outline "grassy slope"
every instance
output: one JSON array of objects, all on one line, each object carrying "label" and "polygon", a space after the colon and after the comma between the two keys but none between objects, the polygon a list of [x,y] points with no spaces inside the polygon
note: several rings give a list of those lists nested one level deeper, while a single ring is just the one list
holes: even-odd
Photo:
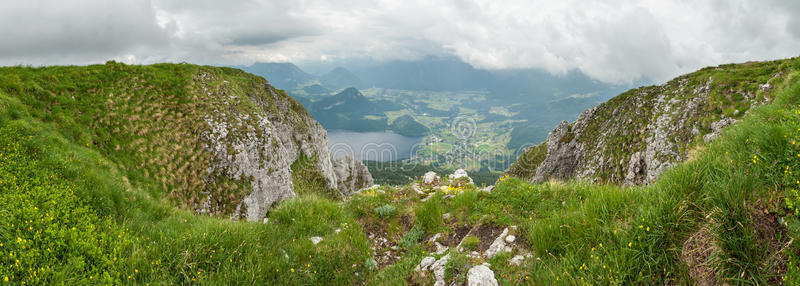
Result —
[{"label": "grassy slope", "polygon": [[[0,216],[0,279],[38,283],[61,281],[79,283],[97,279],[115,283],[294,284],[405,284],[414,280],[411,271],[429,249],[418,236],[420,228],[426,235],[454,232],[454,224],[441,221],[441,213],[451,213],[457,222],[468,224],[518,225],[519,247],[528,249],[542,261],[529,260],[518,269],[506,265],[507,254],[489,261],[501,284],[523,283],[554,284],[602,283],[656,284],[666,279],[686,282],[691,271],[684,262],[684,242],[705,227],[714,246],[710,261],[722,279],[732,284],[775,281],[779,274],[796,283],[800,282],[800,249],[786,241],[800,237],[800,225],[797,214],[800,160],[800,77],[792,73],[779,85],[773,104],[753,108],[746,117],[709,146],[701,145],[697,157],[668,171],[652,186],[629,188],[572,182],[532,184],[513,178],[503,178],[490,194],[478,192],[472,185],[451,192],[457,196],[444,200],[442,192],[424,203],[410,187],[384,188],[384,193],[368,191],[341,204],[312,194],[286,202],[270,213],[269,223],[238,222],[195,215],[176,207],[176,203],[154,195],[168,192],[156,183],[146,184],[147,176],[134,177],[101,149],[70,134],[71,130],[36,110],[40,108],[0,90],[0,202]],[[402,258],[380,269],[374,269],[365,228],[377,229],[400,246]],[[453,279],[463,279],[464,267],[478,262],[455,254],[447,272]],[[375,208],[389,204],[395,208],[394,214],[380,213]],[[325,238],[316,247],[307,239],[313,235]],[[786,229],[768,222],[786,220]]]},{"label": "grassy slope", "polygon": [[[696,98],[697,90],[703,90],[707,85],[708,97],[698,103],[698,115],[688,117],[684,127],[668,135],[675,145],[673,152],[684,156],[699,143],[703,141],[702,136],[711,132],[711,124],[725,117],[739,119],[753,106],[770,102],[774,97],[773,92],[761,90],[760,85],[769,83],[773,86],[784,80],[786,75],[797,69],[798,57],[794,59],[721,65],[717,67],[708,67],[695,72],[680,76],[662,85],[645,87],[629,90],[597,106],[594,115],[578,138],[578,141],[587,145],[586,158],[581,164],[598,165],[593,177],[602,182],[620,183],[626,176],[631,155],[646,149],[647,139],[652,131],[645,128],[662,115],[656,107],[659,95],[667,95],[666,100],[686,103]],[[530,148],[509,168],[508,173],[523,178],[532,178],[544,157],[540,157],[540,151],[546,149],[546,144],[542,143],[534,148]],[[670,114],[676,124],[684,112]],[[561,143],[569,142],[576,135],[569,132]],[[670,156],[662,154],[660,160],[674,161]],[[588,158],[605,158],[601,161],[595,162]],[[694,135],[691,126],[696,126],[698,133]]]}]

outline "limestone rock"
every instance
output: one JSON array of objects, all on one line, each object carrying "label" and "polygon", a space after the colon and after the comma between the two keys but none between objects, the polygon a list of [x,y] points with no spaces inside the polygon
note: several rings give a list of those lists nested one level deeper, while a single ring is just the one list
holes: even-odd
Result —
[{"label": "limestone rock", "polygon": [[449,254],[444,256],[437,260],[433,257],[427,257],[423,258],[421,262],[415,267],[415,271],[421,273],[424,277],[425,271],[432,271],[434,275],[435,281],[436,281],[434,285],[439,286],[445,286],[446,284],[444,279],[445,277],[445,267],[449,259]]},{"label": "limestone rock", "polygon": [[363,188],[374,185],[373,179],[366,166],[359,161],[350,156],[344,156],[333,161],[334,172],[337,179],[337,186],[339,190],[343,195],[348,196],[357,191]]},{"label": "limestone rock", "polygon": [[[338,196],[345,197],[362,187],[372,184],[371,176],[363,164],[349,157],[333,160],[329,151],[327,133],[300,105],[282,92],[264,82],[260,88],[267,98],[260,98],[228,95],[227,84],[212,86],[215,76],[211,73],[203,73],[198,76],[197,85],[210,96],[221,98],[221,103],[214,106],[216,110],[204,115],[204,123],[209,129],[199,135],[204,149],[213,158],[207,174],[221,174],[232,180],[248,180],[250,190],[239,202],[231,216],[235,218],[245,218],[251,221],[263,219],[274,203],[296,196],[291,167],[294,162],[303,158],[314,158],[310,165],[318,170],[325,182],[325,186],[330,190],[339,189]],[[194,209],[199,212],[216,214],[222,212],[225,206],[221,203],[208,203],[222,201],[225,197],[214,197],[210,191],[206,199]],[[255,106],[252,112],[244,112],[241,107],[248,104]],[[213,180],[209,176],[206,181]]]},{"label": "limestone rock", "polygon": [[703,140],[707,143],[711,142],[719,136],[722,130],[723,129],[728,126],[736,122],[737,121],[733,118],[727,117],[729,118],[724,118],[719,121],[712,123],[711,126],[712,132],[703,136]]},{"label": "limestone rock", "polygon": [[422,183],[429,185],[434,185],[439,183],[440,179],[438,175],[434,172],[432,171],[428,171],[430,172],[425,173],[422,180]]},{"label": "limestone rock", "polygon": [[430,267],[434,274],[435,282],[434,286],[445,286],[446,284],[444,279],[445,277],[445,267],[449,259],[449,254],[444,256],[432,264]]},{"label": "limestone rock", "polygon": [[505,228],[502,233],[498,236],[484,253],[484,256],[489,259],[502,252],[506,252],[512,250],[506,244],[506,238],[509,232],[509,228]]},{"label": "limestone rock", "polygon": [[516,255],[509,260],[509,264],[512,265],[517,266],[521,265],[525,258],[523,255]]},{"label": "limestone rock", "polygon": [[437,250],[436,249],[435,254],[440,255],[446,252],[449,248],[443,245],[438,242],[434,242],[435,245]]},{"label": "limestone rock", "polygon": [[463,169],[457,169],[454,173],[448,176],[451,181],[454,180],[462,178],[467,178],[470,184],[473,184],[473,182],[472,178],[469,177],[467,172]]},{"label": "limestone rock", "polygon": [[430,256],[422,259],[420,263],[416,266],[415,271],[425,271],[429,269],[429,267],[437,260],[433,257],[431,257]]},{"label": "limestone rock", "polygon": [[473,267],[468,271],[467,280],[469,286],[495,286],[499,284],[496,279],[493,271],[488,267],[484,265],[479,265],[474,267]]}]

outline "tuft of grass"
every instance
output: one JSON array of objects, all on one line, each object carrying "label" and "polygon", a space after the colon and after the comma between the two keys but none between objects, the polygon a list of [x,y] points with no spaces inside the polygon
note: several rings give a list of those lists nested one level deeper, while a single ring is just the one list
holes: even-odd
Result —
[{"label": "tuft of grass", "polygon": [[379,217],[384,218],[388,218],[394,216],[396,209],[395,207],[389,204],[384,204],[384,205],[374,208],[374,211]]},{"label": "tuft of grass", "polygon": [[424,235],[422,228],[418,226],[415,226],[405,233],[398,243],[403,249],[409,249],[421,241]]},{"label": "tuft of grass", "polygon": [[441,193],[435,194],[415,209],[415,214],[418,222],[425,233],[436,233],[443,224],[442,220],[443,210],[443,199]]},{"label": "tuft of grass", "polygon": [[477,250],[477,248],[480,242],[479,238],[473,235],[469,235],[464,238],[461,244],[461,246],[468,250],[472,251]]}]

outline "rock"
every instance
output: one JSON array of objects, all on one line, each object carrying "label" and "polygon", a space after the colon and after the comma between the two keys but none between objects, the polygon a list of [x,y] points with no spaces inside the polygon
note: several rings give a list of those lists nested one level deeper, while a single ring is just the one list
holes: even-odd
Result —
[{"label": "rock", "polygon": [[[527,148],[519,158],[506,172],[512,175],[538,182],[544,182],[551,179],[568,180],[598,181],[631,185],[648,184],[653,182],[668,168],[687,159],[689,148],[703,132],[702,123],[710,114],[704,108],[718,97],[738,92],[746,109],[769,99],[744,91],[730,90],[714,84],[712,78],[702,79],[694,86],[690,86],[688,77],[680,77],[662,85],[634,89],[595,107],[585,110],[573,123],[561,122],[549,133],[544,143],[538,146]],[[701,137],[703,141],[709,142],[719,136],[720,131],[736,120],[715,114],[717,120],[710,126],[712,132]],[[763,90],[774,88],[768,84],[763,84],[759,87]],[[735,116],[741,116],[740,112],[734,112]]]},{"label": "rock", "polygon": [[[247,93],[237,97],[236,82],[216,86],[222,77],[211,72],[203,72],[195,78],[195,85],[206,92],[202,95],[218,103],[210,105],[212,109],[202,116],[198,125],[208,126],[207,131],[200,127],[199,144],[208,155],[209,166],[203,166],[207,172],[201,180],[214,185],[222,175],[228,180],[245,180],[249,185],[249,190],[241,197],[231,199],[226,197],[208,197],[194,207],[196,211],[214,214],[224,212],[227,205],[235,205],[234,212],[229,215],[234,219],[245,218],[251,221],[262,220],[275,203],[296,196],[291,167],[297,160],[307,158],[309,168],[316,168],[324,181],[325,187],[331,190],[337,189],[339,197],[346,197],[353,192],[372,183],[371,175],[362,163],[347,156],[336,160],[331,157],[326,130],[296,102],[264,81],[253,80],[246,89]],[[251,110],[242,106],[252,106]],[[260,97],[266,100],[253,100]]]},{"label": "rock", "polygon": [[759,85],[759,89],[763,91],[767,90],[771,88],[771,85],[768,83],[764,83],[766,84],[761,84]]},{"label": "rock", "polygon": [[315,236],[309,238],[314,245],[318,244],[319,243],[323,240],[321,237]]},{"label": "rock", "polygon": [[412,189],[418,194],[423,195],[425,194],[417,183],[415,183],[412,185]]},{"label": "rock", "polygon": [[473,267],[468,271],[467,280],[469,286],[495,286],[499,284],[496,279],[493,271],[488,267],[484,265],[479,265],[474,267]]},{"label": "rock", "polygon": [[440,255],[446,252],[449,248],[443,245],[438,242],[436,242],[434,243],[437,249],[435,253],[435,254]]},{"label": "rock", "polygon": [[488,186],[487,186],[481,189],[480,191],[483,192],[489,193],[493,190],[494,186],[495,185],[490,185]]},{"label": "rock", "polygon": [[445,220],[449,220],[451,217],[450,213],[446,213],[442,215],[442,219]]},{"label": "rock", "polygon": [[422,183],[426,184],[427,185],[431,185],[438,184],[440,180],[439,176],[434,172],[433,171],[429,171],[423,175]]},{"label": "rock", "polygon": [[462,178],[467,178],[470,184],[473,184],[473,180],[468,176],[467,172],[463,169],[457,169],[453,174],[449,175],[449,179],[454,180]]},{"label": "rock", "polygon": [[269,218],[264,218],[263,221],[264,225],[265,224],[269,223]]},{"label": "rock", "polygon": [[372,176],[364,164],[350,156],[344,156],[333,161],[333,167],[337,180],[337,187],[344,196],[347,197],[358,190],[374,184]]},{"label": "rock", "polygon": [[712,123],[711,126],[712,132],[703,136],[703,140],[707,143],[711,142],[719,136],[722,130],[723,129],[728,126],[736,122],[737,121],[733,118],[724,118],[719,121]]},{"label": "rock", "polygon": [[433,257],[428,256],[428,257],[423,258],[421,262],[416,266],[415,271],[424,271],[428,270],[431,265],[437,260]]},{"label": "rock", "polygon": [[506,235],[505,241],[508,243],[513,243],[515,240],[515,236],[513,235],[508,235],[507,237]]},{"label": "rock", "polygon": [[505,241],[507,234],[508,236],[509,229],[505,228],[502,233],[498,236],[484,253],[484,256],[489,259],[490,259],[499,253],[508,251],[512,250],[506,246]]},{"label": "rock", "polygon": [[520,255],[516,255],[509,260],[509,264],[512,265],[517,266],[521,265],[525,258],[524,256]]},{"label": "rock", "polygon": [[434,274],[435,282],[434,286],[445,286],[445,267],[449,259],[449,254],[444,256],[432,264],[430,267]]},{"label": "rock", "polygon": [[437,260],[433,257],[427,257],[423,258],[421,262],[415,267],[415,272],[420,272],[424,276],[424,271],[433,271],[435,280],[436,281],[434,285],[439,286],[446,286],[444,279],[445,275],[445,267],[449,259],[449,254],[444,256]]},{"label": "rock", "polygon": [[635,185],[640,184],[646,181],[647,177],[647,164],[645,154],[642,152],[635,152],[630,158],[627,169],[629,170],[623,182],[624,185]]},{"label": "rock", "polygon": [[441,233],[436,233],[436,234],[432,236],[429,240],[429,242],[435,242],[441,237]]}]

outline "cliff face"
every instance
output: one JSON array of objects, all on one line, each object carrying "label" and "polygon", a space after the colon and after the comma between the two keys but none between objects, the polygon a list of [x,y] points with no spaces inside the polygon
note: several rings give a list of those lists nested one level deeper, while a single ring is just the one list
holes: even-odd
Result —
[{"label": "cliff face", "polygon": [[[228,96],[235,93],[236,87],[225,81],[218,86],[219,76],[205,70],[195,77],[195,83],[210,97],[222,100],[212,105],[213,110],[204,116],[204,121],[210,128],[199,137],[213,157],[208,172],[212,174],[218,171],[229,179],[249,181],[251,191],[238,204],[232,214],[235,217],[245,217],[250,220],[262,219],[274,203],[295,196],[291,165],[301,157],[314,158],[313,163],[302,168],[316,168],[326,187],[337,197],[345,197],[354,191],[372,185],[372,177],[360,161],[344,159],[334,160],[329,153],[327,134],[323,127],[289,97],[265,83],[259,83],[263,88],[245,92],[246,96]],[[201,212],[218,212],[219,198],[208,192],[207,196],[197,209]],[[256,104],[249,108],[241,108],[249,102]],[[354,177],[359,177],[360,181],[352,182]]]},{"label": "cliff face", "polygon": [[[353,160],[333,160],[329,152],[326,131],[295,101],[260,77],[234,69],[189,65],[162,64],[147,66],[131,66],[111,63],[86,67],[0,68],[0,88],[10,95],[20,98],[40,119],[58,124],[71,139],[97,149],[116,162],[137,182],[142,182],[164,191],[153,195],[163,197],[198,212],[257,220],[263,218],[275,203],[297,195],[296,185],[310,181],[321,182],[320,192],[329,197],[345,197],[358,189],[372,185],[371,175],[360,162]],[[292,169],[293,164],[301,159],[313,161],[302,165],[303,170]],[[314,176],[293,176],[294,171]],[[32,85],[38,88],[34,90],[19,87]]]},{"label": "cliff face", "polygon": [[526,150],[506,172],[512,175],[536,181],[544,181],[552,178],[561,180],[572,179],[629,184],[644,184],[652,182],[667,168],[688,158],[690,151],[700,142],[709,142],[718,136],[722,129],[734,123],[744,115],[751,106],[770,102],[773,83],[783,79],[791,60],[766,62],[756,62],[707,68],[674,79],[662,85],[639,88],[628,91],[596,107],[584,111],[574,123],[564,121],[551,132],[544,143]]}]

